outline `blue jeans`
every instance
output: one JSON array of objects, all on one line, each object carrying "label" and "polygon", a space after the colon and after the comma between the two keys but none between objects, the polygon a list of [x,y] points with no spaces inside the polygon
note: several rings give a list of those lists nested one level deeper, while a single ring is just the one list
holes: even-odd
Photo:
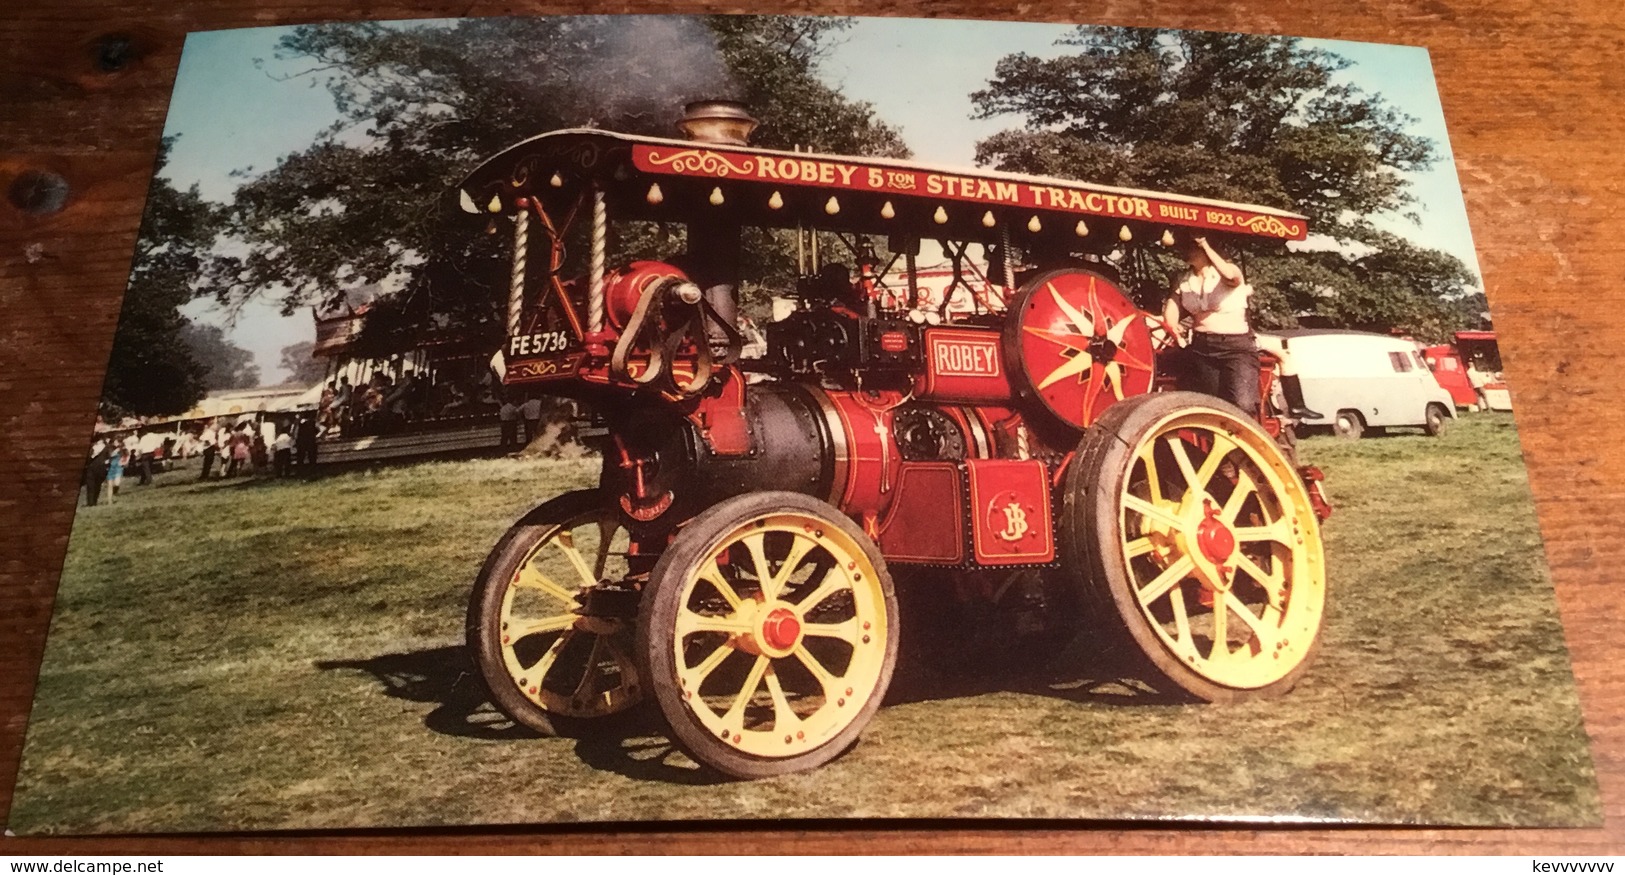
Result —
[{"label": "blue jeans", "polygon": [[1191,375],[1194,389],[1229,401],[1253,417],[1257,417],[1260,398],[1260,367],[1256,343],[1252,333],[1232,335],[1194,332],[1188,351],[1191,355]]}]

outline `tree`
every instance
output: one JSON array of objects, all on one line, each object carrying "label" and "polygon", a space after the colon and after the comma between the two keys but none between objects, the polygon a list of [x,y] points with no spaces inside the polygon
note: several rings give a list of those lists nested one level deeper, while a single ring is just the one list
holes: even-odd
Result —
[{"label": "tree", "polygon": [[[1427,250],[1375,227],[1373,215],[1406,213],[1415,203],[1406,174],[1427,168],[1437,158],[1433,143],[1406,131],[1413,121],[1376,96],[1335,79],[1349,61],[1291,38],[1198,32],[1085,27],[1059,41],[1076,52],[1049,60],[1018,53],[1001,59],[987,88],[972,95],[982,119],[1009,113],[1025,117],[1025,129],[1003,131],[978,144],[978,161],[1007,169],[1267,205],[1305,213],[1324,244],[1289,254],[1261,242],[1241,242],[1246,270],[1257,292],[1258,322],[1267,327],[1287,327],[1306,315],[1329,324],[1437,338],[1461,323],[1474,278],[1458,258],[1440,251]],[[1128,262],[1138,297],[1147,305],[1164,295],[1177,263],[1143,247]]]},{"label": "tree", "polygon": [[311,341],[304,341],[281,348],[279,365],[290,373],[288,382],[304,385],[311,385],[325,378],[327,373],[326,363],[311,354],[316,344]]},{"label": "tree", "polygon": [[161,143],[155,175],[149,193],[131,273],[113,343],[102,398],[104,415],[174,415],[188,410],[204,396],[206,369],[183,340],[190,325],[180,308],[193,298],[193,283],[215,236],[216,214],[193,187],[182,192],[163,175],[173,141],[168,139]]},{"label": "tree", "polygon": [[905,151],[897,132],[876,120],[868,105],[848,101],[816,79],[815,67],[828,37],[846,26],[843,22],[790,16],[687,18],[606,16],[468,20],[432,25],[349,24],[296,27],[280,44],[279,55],[310,60],[309,76],[330,90],[342,120],[316,142],[241,185],[229,209],[228,236],[244,244],[247,253],[217,259],[210,269],[210,292],[227,304],[265,293],[277,295],[286,314],[309,304],[332,310],[356,287],[373,282],[394,291],[372,309],[358,348],[379,351],[429,328],[488,337],[493,348],[502,332],[507,268],[505,238],[446,232],[443,222],[449,191],[479,160],[525,137],[550,129],[591,125],[631,133],[670,135],[683,102],[717,95],[744,98],[763,122],[756,142],[897,155]]},{"label": "tree", "polygon": [[229,341],[220,327],[201,323],[186,323],[180,334],[180,341],[185,350],[202,368],[202,386],[207,391],[214,391],[253,388],[260,384],[260,375],[251,353]]}]

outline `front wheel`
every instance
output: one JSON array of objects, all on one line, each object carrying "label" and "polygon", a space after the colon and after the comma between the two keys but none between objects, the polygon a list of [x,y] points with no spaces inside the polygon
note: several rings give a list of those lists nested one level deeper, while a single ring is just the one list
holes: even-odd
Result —
[{"label": "front wheel", "polygon": [[1436,437],[1442,435],[1448,425],[1450,417],[1441,405],[1431,402],[1427,407],[1425,417],[1424,428],[1426,435]]},{"label": "front wheel", "polygon": [[757,779],[812,768],[826,763],[850,747],[877,710],[892,677],[898,653],[896,596],[886,565],[874,543],[834,507],[798,493],[764,491],[723,501],[685,525],[655,566],[640,613],[637,647],[655,699],[679,745],[697,761],[736,778]]},{"label": "front wheel", "polygon": [[1362,437],[1366,428],[1363,418],[1357,411],[1345,410],[1338,413],[1333,425],[1334,434],[1343,439],[1356,440]]},{"label": "front wheel", "polygon": [[1306,486],[1273,440],[1240,409],[1202,394],[1176,392],[1133,398],[1114,406],[1084,437],[1068,476],[1061,529],[1070,566],[1081,571],[1086,606],[1098,634],[1130,656],[1131,667],[1160,688],[1208,701],[1232,701],[1286,692],[1304,672],[1317,645],[1325,599],[1325,568],[1318,523]]},{"label": "front wheel", "polygon": [[637,603],[630,590],[620,591],[627,579],[628,536],[613,510],[606,508],[597,492],[579,491],[562,495],[535,508],[508,530],[488,557],[473,588],[467,619],[467,645],[495,705],[516,722],[546,735],[572,734],[581,730],[580,722],[627,712],[643,695],[632,655],[631,615]]}]

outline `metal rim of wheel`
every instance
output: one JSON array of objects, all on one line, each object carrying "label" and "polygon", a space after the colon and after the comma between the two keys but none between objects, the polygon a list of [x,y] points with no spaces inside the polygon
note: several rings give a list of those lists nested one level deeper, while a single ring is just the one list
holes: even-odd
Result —
[{"label": "metal rim of wheel", "polygon": [[583,615],[582,598],[603,580],[624,578],[628,536],[613,510],[601,507],[596,493],[570,493],[538,508],[510,529],[488,559],[470,604],[469,638],[480,669],[498,707],[522,724],[549,733],[557,731],[559,718],[569,721],[602,718],[626,711],[640,701],[642,694],[632,649],[632,630],[626,619]]},{"label": "metal rim of wheel", "polygon": [[846,749],[876,711],[896,665],[896,596],[877,547],[834,508],[797,493],[753,493],[723,502],[687,525],[654,569],[639,626],[639,652],[646,657],[656,699],[680,743],[696,760],[735,777],[758,778],[822,765]]}]

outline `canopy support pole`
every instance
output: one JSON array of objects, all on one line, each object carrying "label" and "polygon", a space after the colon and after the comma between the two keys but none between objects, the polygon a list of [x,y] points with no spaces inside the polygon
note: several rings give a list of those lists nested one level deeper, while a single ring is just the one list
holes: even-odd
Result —
[{"label": "canopy support pole", "polygon": [[592,190],[593,204],[590,280],[588,302],[588,333],[597,336],[604,330],[606,307],[605,302],[605,279],[607,248],[607,209],[603,190],[595,185]]},{"label": "canopy support pole", "polygon": [[1013,290],[1015,285],[1010,238],[1009,224],[1008,219],[1000,225],[1001,239],[1000,243],[1004,285],[1007,291]]},{"label": "canopy support pole", "polygon": [[918,285],[917,268],[917,257],[915,251],[919,244],[918,238],[905,241],[905,266],[907,277],[908,305],[909,309],[918,309],[922,307]]},{"label": "canopy support pole", "polygon": [[523,303],[529,245],[528,240],[529,211],[521,210],[514,215],[515,229],[514,252],[507,311],[506,333],[509,337],[519,334]]}]

